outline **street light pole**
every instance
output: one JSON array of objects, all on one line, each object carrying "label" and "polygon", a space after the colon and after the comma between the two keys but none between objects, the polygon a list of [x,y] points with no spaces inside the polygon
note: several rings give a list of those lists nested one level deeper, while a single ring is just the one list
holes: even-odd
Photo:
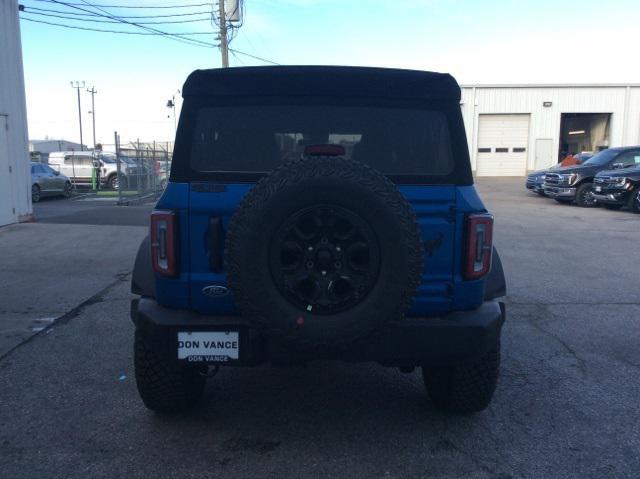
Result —
[{"label": "street light pole", "polygon": [[81,151],[85,150],[84,149],[83,139],[82,124],[81,106],[80,91],[81,88],[85,88],[85,83],[83,80],[82,82],[76,81],[70,81],[71,86],[77,90],[78,112],[79,119],[80,139]]}]

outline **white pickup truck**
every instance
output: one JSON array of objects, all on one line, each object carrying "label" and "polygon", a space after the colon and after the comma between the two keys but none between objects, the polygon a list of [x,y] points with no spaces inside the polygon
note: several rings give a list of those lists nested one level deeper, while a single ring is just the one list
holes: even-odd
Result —
[{"label": "white pickup truck", "polygon": [[92,171],[94,167],[98,167],[100,180],[101,185],[118,190],[121,181],[125,181],[130,176],[134,176],[139,173],[128,162],[123,159],[120,166],[120,178],[118,178],[117,163],[115,155],[96,153],[89,151],[68,151],[66,152],[53,152],[49,154],[48,164],[54,169],[67,176],[72,180],[74,184],[91,184],[92,180]]}]

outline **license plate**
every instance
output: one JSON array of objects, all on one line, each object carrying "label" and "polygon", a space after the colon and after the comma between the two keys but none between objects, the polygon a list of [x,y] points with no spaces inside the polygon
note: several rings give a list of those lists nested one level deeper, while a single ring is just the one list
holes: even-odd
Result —
[{"label": "license plate", "polygon": [[227,362],[239,359],[239,333],[236,331],[206,331],[201,332],[193,331],[187,332],[178,332],[177,339],[177,351],[178,359],[190,362]]},{"label": "license plate", "polygon": [[600,192],[602,191],[602,187],[600,186],[596,186],[595,188],[595,192]]}]

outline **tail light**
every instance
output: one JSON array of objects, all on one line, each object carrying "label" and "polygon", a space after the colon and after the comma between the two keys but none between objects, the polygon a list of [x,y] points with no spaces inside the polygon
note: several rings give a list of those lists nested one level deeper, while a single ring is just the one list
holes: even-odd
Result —
[{"label": "tail light", "polygon": [[466,222],[466,261],[464,275],[465,279],[477,279],[488,273],[491,267],[492,245],[493,215],[487,214],[474,214],[467,216]]},{"label": "tail light", "polygon": [[177,216],[174,211],[158,210],[154,210],[151,215],[151,229],[150,234],[152,263],[154,271],[159,274],[165,276],[176,276],[178,273],[177,250]]}]

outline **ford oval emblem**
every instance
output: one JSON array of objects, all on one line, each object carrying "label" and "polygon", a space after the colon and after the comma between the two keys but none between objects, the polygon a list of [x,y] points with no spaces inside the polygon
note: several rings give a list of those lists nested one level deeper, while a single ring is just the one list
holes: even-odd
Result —
[{"label": "ford oval emblem", "polygon": [[216,285],[210,285],[212,286],[207,286],[202,289],[202,293],[207,296],[212,297],[219,297],[226,296],[229,292],[228,288],[224,286]]}]

